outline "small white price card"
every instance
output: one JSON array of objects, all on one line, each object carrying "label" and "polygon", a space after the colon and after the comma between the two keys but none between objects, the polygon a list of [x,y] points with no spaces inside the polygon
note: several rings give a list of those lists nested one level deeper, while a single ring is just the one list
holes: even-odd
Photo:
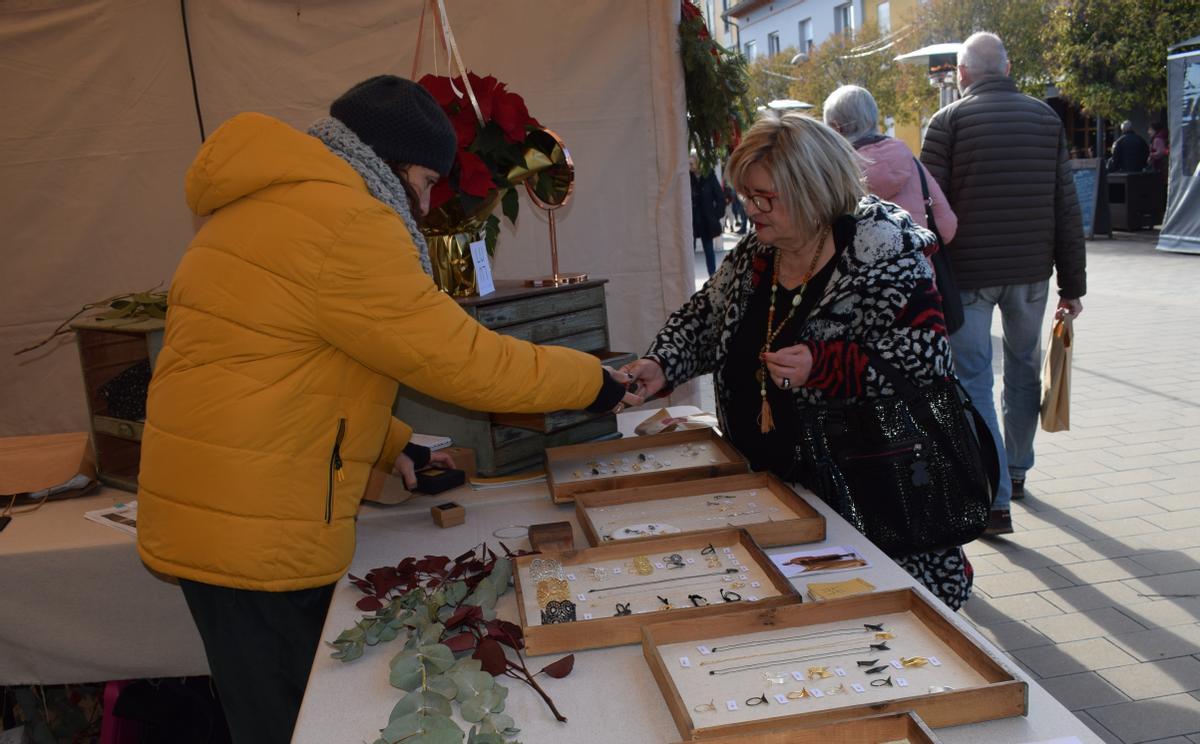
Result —
[{"label": "small white price card", "polygon": [[854,691],[858,693],[865,693],[865,688],[862,684],[855,683],[851,685],[851,686]]},{"label": "small white price card", "polygon": [[495,287],[492,275],[489,258],[487,254],[485,241],[479,240],[470,244],[470,249],[475,269],[476,282],[479,295],[484,296],[495,292]]},{"label": "small white price card", "polygon": [[786,705],[790,702],[784,694],[776,694],[774,697],[777,702],[782,705]]},{"label": "small white price card", "polygon": [[728,711],[734,711],[738,709],[738,705],[736,700],[731,699],[726,701],[726,706]]},{"label": "small white price card", "polygon": [[681,667],[686,668],[690,668],[691,664],[689,658],[685,656],[679,658],[679,662]]},{"label": "small white price card", "polygon": [[697,649],[701,655],[709,655],[712,653],[709,647],[701,645],[697,647]]}]

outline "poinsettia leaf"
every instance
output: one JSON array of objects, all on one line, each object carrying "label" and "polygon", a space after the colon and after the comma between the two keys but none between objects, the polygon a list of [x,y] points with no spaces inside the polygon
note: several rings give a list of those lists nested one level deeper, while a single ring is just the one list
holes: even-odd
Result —
[{"label": "poinsettia leaf", "polygon": [[457,609],[445,623],[446,629],[453,629],[471,620],[478,620],[481,616],[481,612],[479,607],[475,605],[463,604]]},{"label": "poinsettia leaf", "polygon": [[503,214],[509,219],[510,223],[515,224],[519,211],[519,200],[517,190],[511,189],[506,189],[501,201]]},{"label": "poinsettia leaf", "polygon": [[573,669],[575,659],[574,654],[570,654],[548,665],[542,669],[540,673],[544,673],[551,677],[558,679],[568,676]]},{"label": "poinsettia leaf", "polygon": [[450,637],[444,643],[453,653],[462,653],[475,647],[476,641],[475,636],[468,632],[458,634]]},{"label": "poinsettia leaf", "polygon": [[375,611],[380,609],[384,606],[375,596],[367,596],[358,600],[356,607],[360,610],[366,612]]},{"label": "poinsettia leaf", "polygon": [[504,673],[507,668],[508,661],[502,646],[492,638],[484,638],[479,641],[473,657],[481,661],[483,670],[494,676]]}]

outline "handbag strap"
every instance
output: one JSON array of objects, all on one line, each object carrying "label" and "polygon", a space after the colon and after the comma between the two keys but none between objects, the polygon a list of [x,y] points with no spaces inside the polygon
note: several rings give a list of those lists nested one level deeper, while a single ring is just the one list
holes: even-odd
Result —
[{"label": "handbag strap", "polygon": [[940,247],[943,243],[939,230],[937,227],[932,206],[932,199],[929,191],[924,168],[916,157],[913,158],[920,181],[927,220],[928,229],[933,232],[938,241]]}]

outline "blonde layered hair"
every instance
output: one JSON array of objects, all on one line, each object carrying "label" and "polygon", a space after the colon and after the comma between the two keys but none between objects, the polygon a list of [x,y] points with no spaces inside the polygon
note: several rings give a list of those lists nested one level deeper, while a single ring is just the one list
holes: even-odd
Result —
[{"label": "blonde layered hair", "polygon": [[726,178],[739,193],[745,193],[746,172],[752,165],[761,164],[769,174],[781,201],[786,202],[798,227],[811,232],[822,230],[840,216],[853,213],[866,190],[855,152],[846,139],[829,127],[810,116],[794,112],[778,117],[760,118],[749,130],[731,156],[726,169]]}]

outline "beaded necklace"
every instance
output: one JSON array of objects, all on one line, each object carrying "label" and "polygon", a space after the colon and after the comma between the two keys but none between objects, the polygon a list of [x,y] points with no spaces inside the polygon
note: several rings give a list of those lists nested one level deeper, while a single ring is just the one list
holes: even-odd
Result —
[{"label": "beaded necklace", "polygon": [[791,306],[787,314],[777,326],[773,327],[776,305],[776,296],[779,284],[780,262],[780,251],[776,247],[766,330],[766,338],[759,356],[762,364],[759,376],[760,385],[761,409],[759,420],[761,433],[766,434],[774,429],[773,418],[768,400],[766,383],[768,376],[765,355],[781,331],[793,317],[802,300],[806,289],[813,276],[826,239],[831,231],[831,227],[826,227],[816,244],[811,262],[802,279],[796,295],[792,299]]}]

